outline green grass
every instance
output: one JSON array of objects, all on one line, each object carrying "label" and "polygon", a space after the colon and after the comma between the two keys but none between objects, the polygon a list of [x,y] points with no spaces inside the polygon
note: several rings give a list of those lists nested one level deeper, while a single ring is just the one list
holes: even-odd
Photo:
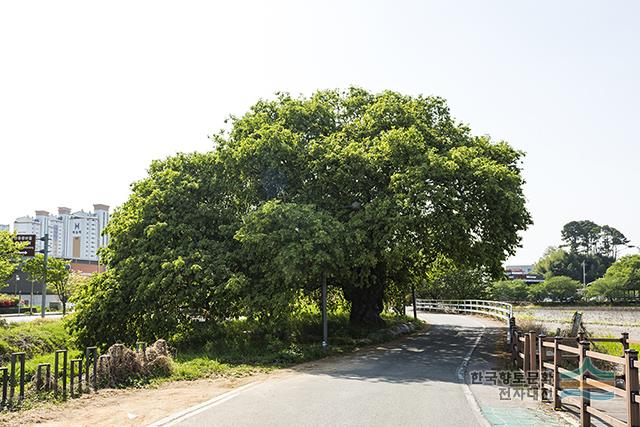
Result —
[{"label": "green grass", "polygon": [[[322,328],[318,313],[307,313],[293,317],[276,328],[245,320],[236,320],[213,326],[203,325],[187,337],[172,343],[178,348],[170,378],[153,378],[148,383],[138,381],[137,385],[174,380],[191,380],[202,378],[227,376],[238,377],[271,370],[350,351],[360,346],[387,341],[392,337],[387,330],[354,329],[350,327],[346,313],[329,315],[329,352],[325,353],[321,348]],[[64,327],[62,320],[37,320],[27,323],[17,323],[0,327],[0,348],[5,356],[18,351],[26,351],[25,378],[29,381],[35,374],[38,364],[50,363],[53,368],[55,350],[65,348],[69,349],[68,360],[80,357],[82,352],[74,347],[72,338]],[[387,329],[400,323],[416,321],[407,317],[383,315]],[[4,356],[5,365],[9,359]]]},{"label": "green grass", "polygon": [[12,352],[25,352],[27,360],[49,353],[61,348],[66,348],[70,346],[71,338],[63,325],[62,320],[44,320],[35,320],[31,322],[21,322],[0,326],[0,356],[2,356],[2,360],[7,360]]},{"label": "green grass", "polygon": [[[594,344],[594,350],[601,353],[618,356],[624,356],[623,348],[621,343],[609,342],[599,342]],[[629,349],[634,349],[640,352],[640,345],[631,344]],[[604,336],[598,338],[618,338],[613,336]]]},{"label": "green grass", "polygon": [[[387,341],[392,337],[386,330],[377,331],[349,328],[347,315],[343,314],[329,316],[329,350],[326,354],[321,347],[322,329],[318,317],[313,315],[302,316],[292,319],[276,333],[268,333],[256,331],[256,325],[245,321],[236,321],[226,324],[224,329],[206,332],[204,342],[197,342],[178,352],[174,365],[174,371],[170,379],[191,379],[220,376],[242,376],[257,372],[263,372],[321,358],[330,355],[340,354],[351,351],[359,346]],[[407,317],[390,316],[384,316],[387,328],[406,322],[415,322]]]}]

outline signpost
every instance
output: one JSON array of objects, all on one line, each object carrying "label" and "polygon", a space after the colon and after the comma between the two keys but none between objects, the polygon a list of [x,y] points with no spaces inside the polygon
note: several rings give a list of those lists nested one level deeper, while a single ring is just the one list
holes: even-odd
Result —
[{"label": "signpost", "polygon": [[24,256],[31,257],[35,257],[36,245],[36,234],[20,234],[13,237],[14,242],[27,242],[27,246],[20,250],[20,254]]}]

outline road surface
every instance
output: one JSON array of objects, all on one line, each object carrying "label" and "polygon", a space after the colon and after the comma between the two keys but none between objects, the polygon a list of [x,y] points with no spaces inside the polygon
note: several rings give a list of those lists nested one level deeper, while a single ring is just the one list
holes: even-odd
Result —
[{"label": "road surface", "polygon": [[[9,323],[28,322],[36,320],[41,318],[40,313],[29,316],[30,315],[4,315],[0,316],[0,319],[4,319]],[[63,314],[55,313],[50,313],[52,314],[47,313],[45,318],[48,320],[61,319]]]},{"label": "road surface", "polygon": [[344,357],[325,359],[310,367],[300,368],[294,374],[251,385],[226,394],[197,409],[191,408],[180,418],[166,420],[156,425],[205,426],[402,426],[406,425],[447,426],[472,426],[487,425],[466,385],[462,384],[459,377],[460,370],[483,331],[481,321],[472,317],[441,314],[422,314],[431,326],[428,331],[367,351]]}]

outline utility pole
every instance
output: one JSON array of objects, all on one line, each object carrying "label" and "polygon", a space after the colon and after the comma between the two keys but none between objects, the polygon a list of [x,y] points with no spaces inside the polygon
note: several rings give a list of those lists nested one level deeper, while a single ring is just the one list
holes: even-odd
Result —
[{"label": "utility pole", "polygon": [[413,313],[414,319],[417,319],[417,308],[416,299],[415,286],[416,285],[412,284],[412,299]]},{"label": "utility pole", "polygon": [[41,309],[41,317],[45,319],[46,301],[46,292],[47,270],[48,253],[49,239],[49,234],[45,232],[44,237],[40,238],[41,241],[44,241],[44,249],[40,252],[44,254],[44,264],[42,292]]},{"label": "utility pole", "polygon": [[323,332],[323,336],[322,347],[325,352],[328,350],[328,328],[327,305],[327,290],[326,277],[326,273],[322,273],[322,314]]},{"label": "utility pole", "polygon": [[583,287],[585,290],[587,286],[586,281],[586,263],[583,259],[582,263],[583,277]]}]

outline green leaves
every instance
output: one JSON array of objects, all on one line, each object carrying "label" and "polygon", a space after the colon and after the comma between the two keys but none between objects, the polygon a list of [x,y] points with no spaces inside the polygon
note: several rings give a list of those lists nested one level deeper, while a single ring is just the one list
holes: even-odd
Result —
[{"label": "green leaves", "polygon": [[[408,96],[389,91],[375,94],[356,87],[343,91],[320,91],[305,99],[279,93],[275,99],[258,101],[243,117],[231,117],[231,131],[215,136],[215,152],[182,154],[151,164],[148,177],[134,184],[129,200],[115,212],[107,229],[112,241],[102,255],[109,267],[109,276],[92,284],[107,301],[93,301],[89,293],[83,294],[83,310],[102,310],[121,300],[128,306],[125,318],[116,317],[124,336],[148,339],[189,331],[198,321],[217,322],[240,316],[267,320],[290,314],[297,301],[316,289],[324,275],[330,287],[341,289],[352,307],[351,321],[378,323],[385,298],[399,306],[411,285],[425,277],[435,259],[443,256],[464,272],[479,272],[482,277],[499,271],[502,260],[516,248],[519,232],[531,222],[524,204],[519,164],[522,155],[504,143],[495,143],[485,137],[473,137],[466,126],[455,123],[443,98]],[[482,290],[485,281],[473,288],[462,283],[480,276],[451,273],[453,287]],[[83,312],[75,326],[81,330],[103,314],[90,315]]]},{"label": "green leaves", "polygon": [[0,283],[4,283],[11,278],[12,275],[21,258],[20,251],[27,243],[25,242],[13,242],[13,234],[6,231],[0,231]]}]

